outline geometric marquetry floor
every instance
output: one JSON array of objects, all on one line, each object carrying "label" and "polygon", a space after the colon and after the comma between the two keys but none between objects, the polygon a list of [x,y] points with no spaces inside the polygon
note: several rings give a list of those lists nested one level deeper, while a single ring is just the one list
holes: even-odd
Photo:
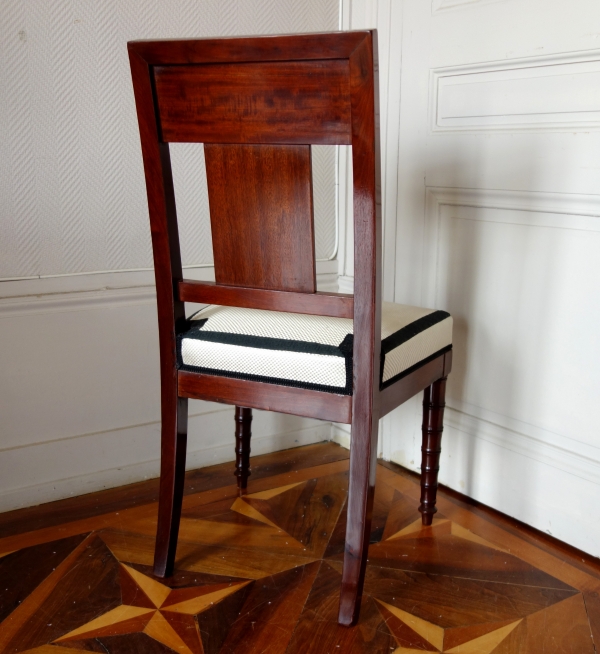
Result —
[{"label": "geometric marquetry floor", "polygon": [[0,652],[59,654],[98,652],[113,654],[214,654],[397,653],[446,652],[456,654],[594,653],[593,635],[600,644],[600,573],[550,551],[474,512],[440,492],[437,518],[431,528],[421,528],[418,506],[419,487],[414,479],[379,465],[370,552],[360,622],[352,630],[336,625],[345,521],[348,464],[345,451],[339,450],[338,460],[300,462],[296,469],[251,476],[248,496],[238,498],[231,477],[214,478],[211,488],[188,492],[184,500],[175,575],[166,581],[151,575],[156,509],[154,502],[60,522],[55,516],[53,524],[0,539]]}]

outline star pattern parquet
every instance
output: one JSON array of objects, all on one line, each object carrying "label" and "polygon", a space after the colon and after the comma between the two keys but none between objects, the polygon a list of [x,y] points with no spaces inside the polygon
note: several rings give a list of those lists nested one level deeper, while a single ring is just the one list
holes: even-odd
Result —
[{"label": "star pattern parquet", "polygon": [[355,654],[400,654],[433,652],[453,654],[592,654],[600,620],[600,574],[570,564],[442,496],[438,503],[440,510],[431,527],[422,528],[417,510],[419,489],[416,481],[379,466],[372,534],[361,619],[356,627],[347,630],[336,623],[343,554],[348,461],[342,460],[250,481],[250,494],[239,498],[232,484],[185,495],[175,575],[167,580],[155,578],[151,571],[157,505],[148,504],[0,539],[0,653],[71,654],[82,652],[165,654],[322,654],[340,652]]}]

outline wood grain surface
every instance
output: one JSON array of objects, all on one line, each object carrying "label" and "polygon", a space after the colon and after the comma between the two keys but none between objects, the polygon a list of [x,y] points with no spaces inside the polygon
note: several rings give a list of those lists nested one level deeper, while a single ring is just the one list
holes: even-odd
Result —
[{"label": "wood grain surface", "polygon": [[183,371],[179,371],[178,376],[180,394],[186,397],[246,406],[251,408],[262,409],[344,423],[351,423],[352,397],[300,388],[283,386],[255,381],[230,378]]},{"label": "wood grain surface", "polygon": [[[108,513],[20,534],[22,548],[13,537],[0,538],[0,553],[19,548],[0,558],[0,652],[36,654],[72,654],[76,652],[178,654],[284,654],[345,652],[371,654],[434,652],[490,654],[593,654],[600,623],[600,565],[576,551],[441,487],[438,496],[438,510],[430,526],[423,526],[418,513],[420,490],[419,477],[390,464],[378,465],[361,614],[356,626],[348,628],[337,624],[344,547],[348,485],[348,452],[330,443],[257,457],[246,495],[239,497],[229,464],[192,472],[187,479],[175,571],[168,579],[156,578],[152,571],[157,504],[148,502],[147,486],[140,485],[68,500],[65,522],[91,506],[104,506]],[[31,527],[32,511],[24,510],[10,517],[14,529]],[[37,507],[37,521],[42,524],[44,511],[55,520],[56,506]]]},{"label": "wood grain surface", "polygon": [[249,63],[241,65],[237,63],[155,67],[154,76],[162,138],[165,142],[194,142],[228,144],[258,143],[319,144],[350,144],[350,109],[348,79],[348,61],[340,60]]},{"label": "wood grain surface", "polygon": [[204,146],[211,221],[216,284],[260,289],[298,292],[313,294],[316,290],[316,281],[312,185],[310,145],[294,146],[211,145]]},{"label": "wood grain surface", "polygon": [[202,282],[194,280],[182,280],[178,285],[179,298],[181,301],[267,310],[292,312],[352,319],[354,312],[354,300],[352,295],[328,292],[300,293],[261,289],[249,289],[210,282]]}]

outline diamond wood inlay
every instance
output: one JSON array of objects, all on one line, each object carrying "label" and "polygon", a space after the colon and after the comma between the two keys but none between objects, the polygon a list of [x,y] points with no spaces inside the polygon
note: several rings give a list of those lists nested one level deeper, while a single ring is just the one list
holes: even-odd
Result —
[{"label": "diamond wood inlay", "polygon": [[[164,654],[323,654],[342,651],[354,654],[401,654],[434,652],[452,654],[531,654],[538,651],[560,654],[593,654],[600,623],[600,570],[563,557],[561,551],[523,539],[447,499],[440,489],[439,512],[431,527],[423,527],[417,516],[419,481],[380,466],[373,510],[373,526],[360,621],[355,628],[339,627],[337,617],[344,545],[347,462],[339,460],[320,465],[318,460],[292,475],[273,465],[273,476],[250,480],[250,493],[238,498],[228,477],[214,477],[212,487],[186,495],[175,573],[165,580],[152,575],[156,505],[137,506],[71,523],[0,539],[0,551],[15,550],[8,543],[20,543],[24,546],[0,559],[0,604],[5,618],[0,623],[0,651],[10,654],[73,654],[85,652]],[[78,524],[87,531],[76,534]]]}]

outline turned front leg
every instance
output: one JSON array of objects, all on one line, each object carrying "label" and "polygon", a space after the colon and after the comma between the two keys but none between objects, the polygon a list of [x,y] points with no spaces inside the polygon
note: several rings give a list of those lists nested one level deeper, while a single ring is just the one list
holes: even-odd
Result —
[{"label": "turned front leg", "polygon": [[252,418],[252,409],[250,408],[235,406],[235,415],[236,429],[235,433],[236,441],[236,463],[235,476],[237,477],[238,487],[240,495],[246,491],[248,478],[250,474],[250,465],[249,467],[250,455],[251,426]]},{"label": "turned front leg", "polygon": [[437,512],[436,501],[443,422],[445,399],[446,377],[436,381],[424,391],[423,408],[421,484],[421,494],[419,510],[422,514],[422,525],[432,525],[433,515]]}]

